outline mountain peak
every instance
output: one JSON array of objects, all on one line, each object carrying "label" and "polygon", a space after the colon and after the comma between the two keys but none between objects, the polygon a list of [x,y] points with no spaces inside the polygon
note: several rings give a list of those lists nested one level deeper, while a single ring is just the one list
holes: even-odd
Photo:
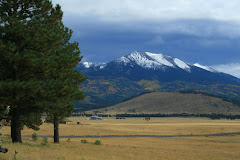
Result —
[{"label": "mountain peak", "polygon": [[186,63],[176,58],[171,57],[160,53],[157,53],[145,52],[136,51],[128,55],[122,57],[116,60],[116,62],[121,63],[125,64],[123,65],[128,65],[129,63],[132,67],[134,64],[142,67],[142,68],[158,70],[157,69],[165,70],[167,68],[179,68],[184,70],[188,72],[190,72],[190,66]]},{"label": "mountain peak", "polygon": [[[132,65],[137,65],[143,68],[150,69],[157,69],[161,68],[162,69],[164,64],[170,65],[171,66],[170,62],[169,64],[167,62],[167,60],[165,63],[161,63],[155,59],[155,58],[150,55],[150,52],[142,52],[136,51],[128,55],[122,57],[116,60],[116,62],[120,63],[124,63],[124,65],[129,65],[134,66]],[[159,56],[163,56],[161,55],[159,54]]]},{"label": "mountain peak", "polygon": [[84,67],[85,68],[90,69],[88,68],[92,68],[95,70],[100,70],[105,68],[110,63],[115,63],[119,65],[127,66],[131,67],[138,66],[144,69],[153,70],[158,70],[165,71],[168,69],[173,69],[182,70],[190,73],[194,66],[195,67],[202,69],[209,72],[215,72],[215,73],[219,72],[207,66],[204,66],[197,63],[193,64],[190,64],[183,61],[177,58],[172,57],[161,53],[156,53],[137,51],[135,51],[127,55],[121,57],[111,62],[107,63],[99,63],[85,62],[81,63]]}]

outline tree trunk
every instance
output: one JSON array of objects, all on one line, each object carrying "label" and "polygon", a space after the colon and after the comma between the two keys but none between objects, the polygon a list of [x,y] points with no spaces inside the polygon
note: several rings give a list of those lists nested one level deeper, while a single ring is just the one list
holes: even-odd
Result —
[{"label": "tree trunk", "polygon": [[18,112],[19,111],[14,110],[13,112],[12,110],[11,121],[11,134],[12,142],[15,143],[22,143],[21,134],[21,127],[20,116]]},{"label": "tree trunk", "polygon": [[59,121],[56,119],[55,118],[53,124],[54,122],[54,143],[59,143]]}]

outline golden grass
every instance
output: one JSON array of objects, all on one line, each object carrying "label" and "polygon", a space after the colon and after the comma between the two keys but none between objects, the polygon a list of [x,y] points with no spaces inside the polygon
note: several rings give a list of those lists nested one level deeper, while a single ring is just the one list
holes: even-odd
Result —
[{"label": "golden grass", "polygon": [[[190,160],[194,159],[198,160],[202,159],[211,160],[224,160],[228,159],[235,160],[239,159],[240,155],[240,136],[203,137],[155,138],[98,138],[102,143],[102,145],[96,145],[92,144],[98,139],[94,138],[84,138],[90,143],[86,144],[81,143],[81,139],[70,139],[69,143],[67,139],[61,139],[61,144],[53,144],[53,138],[48,138],[49,142],[49,146],[43,146],[40,144],[42,140],[41,138],[36,142],[32,141],[31,138],[23,138],[24,144],[14,144],[10,143],[10,138],[4,136],[4,147],[7,147],[11,150],[6,154],[0,154],[0,159],[13,159],[15,149],[19,152],[17,155],[17,160],[52,160],[106,160],[170,160],[174,159],[181,160]],[[108,118],[102,121],[86,120],[84,117],[78,118],[71,117],[75,124],[71,125],[60,125],[60,135],[138,135],[178,135],[201,134],[209,134],[227,132],[240,132],[240,121],[236,120],[232,121],[228,120],[213,120],[197,118],[153,118],[149,121],[145,121],[141,118],[128,118],[124,120],[117,120],[113,118]],[[41,126],[41,130],[37,132],[26,128],[22,131],[23,135],[30,135],[35,132],[39,135],[53,135],[53,124],[45,124]],[[6,126],[3,130],[3,134],[6,135],[10,134],[10,128]],[[76,122],[81,122],[82,125],[77,125]]]}]

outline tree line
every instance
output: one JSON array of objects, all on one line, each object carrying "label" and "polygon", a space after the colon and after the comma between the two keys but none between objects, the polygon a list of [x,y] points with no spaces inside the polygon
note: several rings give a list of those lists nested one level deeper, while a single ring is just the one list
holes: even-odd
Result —
[{"label": "tree line", "polygon": [[180,92],[178,93],[187,94],[191,94],[189,93],[196,94],[200,94],[216,98],[218,98],[224,101],[232,103],[240,107],[240,100],[238,100],[222,96],[212,94],[200,91],[188,90],[181,90],[177,92]]},{"label": "tree line", "polygon": [[[113,116],[116,117],[180,117],[184,118],[199,117],[203,118],[218,119],[228,119],[232,120],[236,119],[240,119],[240,115],[234,115],[228,114],[230,115],[222,114],[213,113],[211,114],[193,114],[185,113],[163,114],[159,113],[151,114],[143,114],[145,113],[139,114],[131,114],[125,113],[127,114],[117,114]],[[98,114],[98,116],[103,117],[109,117],[109,115],[105,114]],[[92,114],[84,114],[84,116],[92,116]],[[72,116],[81,116],[83,115],[79,115],[75,114]]]}]

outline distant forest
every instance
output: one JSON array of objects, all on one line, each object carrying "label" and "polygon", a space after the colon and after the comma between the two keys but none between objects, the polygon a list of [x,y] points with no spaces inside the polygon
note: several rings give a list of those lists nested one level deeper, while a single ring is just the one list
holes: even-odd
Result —
[{"label": "distant forest", "polygon": [[[230,115],[222,114],[218,114],[214,113],[210,114],[191,114],[185,113],[167,114],[156,113],[154,114],[117,114],[113,116],[118,117],[181,117],[185,118],[194,117],[203,117],[213,119],[228,119],[232,120],[236,119],[240,119],[240,115],[234,115],[228,114]],[[184,94],[200,94],[212,97],[218,98],[224,101],[232,103],[240,107],[240,101],[225,97],[207,93],[206,92],[191,90],[182,90],[178,91],[175,91]],[[130,97],[121,102],[123,102],[127,101],[142,95],[151,93],[153,92],[144,92],[137,95],[132,96]],[[99,116],[103,117],[107,117],[110,115],[102,114],[96,114]],[[88,116],[92,116],[92,114],[84,114],[82,115]],[[78,116],[77,112],[76,112],[72,115],[74,116]],[[101,108],[106,108],[104,107],[103,107]]]},{"label": "distant forest", "polygon": [[[208,114],[190,114],[186,113],[174,114],[163,114],[157,113],[155,114],[117,114],[113,116],[106,114],[97,114],[98,116],[103,117],[135,117],[179,117],[184,118],[199,117],[203,118],[218,119],[227,119],[231,120],[240,119],[240,115],[235,115],[215,114],[216,113]],[[93,115],[91,114],[81,114],[82,117],[82,115],[89,117]],[[80,116],[81,115],[76,114],[71,115],[74,116]]]},{"label": "distant forest", "polygon": [[224,101],[232,103],[240,107],[240,101],[225,97],[212,94],[211,94],[204,92],[200,91],[188,90],[182,90],[177,92],[181,93],[186,94],[192,93],[190,94],[200,94],[212,97],[218,98]]}]

